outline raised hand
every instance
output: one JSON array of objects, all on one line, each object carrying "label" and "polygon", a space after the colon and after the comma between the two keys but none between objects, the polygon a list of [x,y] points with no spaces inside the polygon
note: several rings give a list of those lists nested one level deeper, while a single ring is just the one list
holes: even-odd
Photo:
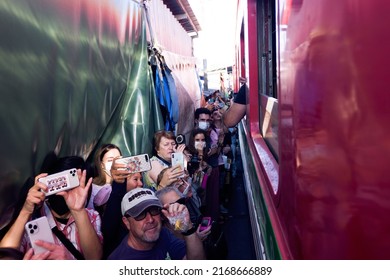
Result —
[{"label": "raised hand", "polygon": [[80,185],[77,187],[67,191],[60,192],[56,195],[60,195],[63,196],[65,200],[67,205],[71,211],[77,211],[81,210],[85,208],[86,202],[88,195],[88,191],[91,186],[92,182],[92,178],[90,178],[86,183],[86,170],[81,171],[81,169],[78,169],[77,172],[78,178],[79,176]]},{"label": "raised hand", "polygon": [[48,189],[48,187],[44,184],[38,181],[39,179],[44,177],[47,176],[47,173],[43,173],[38,175],[35,177],[35,184],[30,188],[22,210],[25,211],[30,214],[34,212],[35,205],[41,205],[46,197],[45,193]]},{"label": "raised hand", "polygon": [[114,181],[118,183],[123,183],[128,176],[132,174],[127,168],[127,166],[125,163],[121,163],[116,160],[121,158],[123,157],[117,157],[113,159],[113,161],[111,169],[111,175]]}]

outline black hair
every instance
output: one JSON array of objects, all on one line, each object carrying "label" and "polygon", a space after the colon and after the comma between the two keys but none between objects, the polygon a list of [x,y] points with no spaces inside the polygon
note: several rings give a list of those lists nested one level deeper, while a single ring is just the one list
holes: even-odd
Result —
[{"label": "black hair", "polygon": [[[78,156],[70,156],[60,157],[55,159],[53,155],[51,153],[50,158],[51,159],[47,161],[51,164],[46,166],[45,165],[46,171],[49,175],[52,174],[67,170],[68,169],[74,168],[84,170],[86,170],[86,183],[89,179],[89,178],[93,177],[93,171],[92,167],[88,164],[86,162],[82,157]],[[90,198],[92,191],[92,185],[89,189],[87,200],[87,205]]]},{"label": "black hair", "polygon": [[207,114],[211,116],[211,114],[210,110],[204,107],[199,107],[201,108],[197,108],[195,111],[195,118],[196,120],[199,119],[200,114]]}]

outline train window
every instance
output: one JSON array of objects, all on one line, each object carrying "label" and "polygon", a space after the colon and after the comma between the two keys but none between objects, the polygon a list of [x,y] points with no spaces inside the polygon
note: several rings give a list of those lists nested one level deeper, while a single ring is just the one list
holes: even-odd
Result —
[{"label": "train window", "polygon": [[276,36],[275,1],[269,0],[257,2],[257,11],[259,11],[257,19],[258,32],[259,60],[259,75],[258,79],[259,97],[259,123],[260,127],[259,128],[266,142],[277,161],[278,159],[278,115],[277,84],[277,69],[276,64],[277,60],[276,55]]}]

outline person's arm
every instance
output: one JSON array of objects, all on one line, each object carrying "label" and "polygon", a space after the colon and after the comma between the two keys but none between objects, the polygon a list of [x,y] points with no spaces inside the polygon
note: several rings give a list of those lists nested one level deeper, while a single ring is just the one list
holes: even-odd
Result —
[{"label": "person's arm", "polygon": [[246,112],[246,105],[237,103],[233,103],[230,107],[223,115],[223,121],[224,125],[230,128],[231,127],[233,127],[239,123],[241,119],[245,116]]},{"label": "person's arm", "polygon": [[206,255],[205,254],[203,244],[199,236],[195,230],[193,233],[189,235],[185,235],[184,238],[186,245],[186,256],[182,259],[195,260],[202,260],[206,259]]},{"label": "person's arm", "polygon": [[[86,171],[77,170],[80,182],[80,184],[78,187],[73,189],[66,192],[61,192],[57,195],[62,195],[66,202],[75,221],[79,236],[80,244],[83,254],[86,259],[101,259],[103,251],[101,242],[89,218],[85,205],[89,189],[92,183],[92,178],[89,179],[87,183],[85,183],[86,179]],[[100,216],[98,218],[100,221]]]},{"label": "person's arm", "polygon": [[84,255],[85,259],[90,260],[98,260],[102,258],[103,251],[101,242],[90,220],[86,208],[76,211],[71,211],[73,217],[74,217],[79,236],[81,249]]},{"label": "person's arm", "polygon": [[25,224],[29,221],[31,215],[32,214],[27,212],[22,209],[20,213],[17,217],[15,221],[5,235],[0,242],[0,247],[8,247],[16,249],[19,249],[21,245],[21,241],[23,237]]},{"label": "person's arm", "polygon": [[24,226],[30,219],[36,205],[40,205],[43,201],[45,199],[45,195],[43,191],[47,191],[47,186],[42,183],[37,182],[39,178],[47,176],[48,174],[44,173],[39,175],[35,179],[35,184],[31,187],[29,191],[25,202],[15,221],[0,242],[0,247],[9,247],[19,249],[24,233]]},{"label": "person's arm", "polygon": [[151,164],[152,167],[150,171],[147,172],[147,174],[154,183],[157,183],[157,178],[159,174],[164,168],[158,161],[152,161]]},{"label": "person's arm", "polygon": [[[193,260],[197,260],[206,259],[203,244],[196,232],[197,228],[191,223],[189,212],[187,206],[177,203],[171,204],[165,204],[163,208],[162,212],[168,219],[174,217],[178,216],[180,213],[184,213],[184,219],[181,224],[179,223],[177,230],[175,224],[175,230],[179,231],[182,233],[184,240],[186,244],[186,254],[183,259]],[[184,226],[187,228],[182,228],[182,225]]]}]

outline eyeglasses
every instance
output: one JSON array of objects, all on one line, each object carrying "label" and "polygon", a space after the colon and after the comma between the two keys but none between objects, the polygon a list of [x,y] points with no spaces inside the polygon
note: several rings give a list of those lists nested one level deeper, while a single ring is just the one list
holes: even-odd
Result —
[{"label": "eyeglasses", "polygon": [[[157,206],[153,206],[148,208],[139,214],[138,216],[134,217],[133,217],[136,221],[140,221],[146,218],[147,213],[148,213],[152,216],[156,216],[160,214],[161,214],[161,208]],[[125,216],[127,217],[131,217],[130,215],[126,214]]]},{"label": "eyeglasses", "polygon": [[184,186],[188,186],[188,182],[185,180],[181,178],[179,178],[173,185],[174,187],[179,188]]}]

